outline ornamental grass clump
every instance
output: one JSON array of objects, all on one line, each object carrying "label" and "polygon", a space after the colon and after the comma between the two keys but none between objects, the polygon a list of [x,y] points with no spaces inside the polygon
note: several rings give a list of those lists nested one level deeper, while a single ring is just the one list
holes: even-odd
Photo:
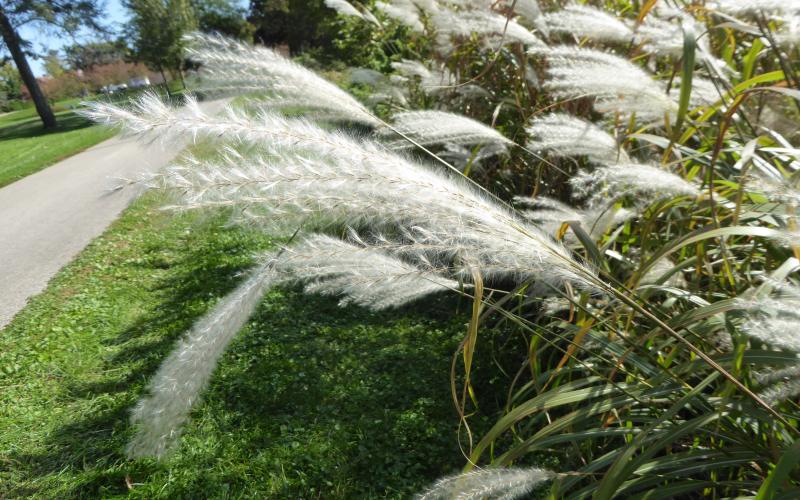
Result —
[{"label": "ornamental grass clump", "polygon": [[[789,3],[719,1],[705,9],[660,3],[611,12],[599,5],[562,7],[531,2],[400,0],[377,4],[374,13],[412,27],[404,32],[421,57],[417,62],[406,52],[388,57],[389,81],[404,99],[374,99],[382,105],[374,111],[342,89],[270,50],[197,34],[188,55],[199,62],[196,91],[247,95],[247,99],[212,117],[200,112],[191,97],[180,112],[149,95],[129,106],[94,105],[89,116],[150,140],[185,140],[206,144],[214,154],[187,155],[147,181],[171,193],[172,210],[229,210],[235,223],[285,239],[282,249],[260,256],[244,283],[198,321],[163,364],[133,415],[138,430],[130,448],[131,456],[163,456],[171,449],[225,347],[250,316],[267,288],[292,284],[373,310],[404,306],[410,315],[432,294],[451,293],[471,302],[463,342],[442,375],[451,379],[457,441],[465,455],[464,470],[433,485],[421,498],[516,498],[545,483],[553,498],[791,498],[800,492],[796,466],[798,393],[798,220],[800,152],[796,145],[797,48],[772,42],[793,12]],[[368,3],[355,9],[378,38],[387,32],[367,20]],[[485,353],[492,366],[474,362],[476,352]],[[592,20],[570,31],[569,19]],[[287,104],[305,116],[284,116]]]}]

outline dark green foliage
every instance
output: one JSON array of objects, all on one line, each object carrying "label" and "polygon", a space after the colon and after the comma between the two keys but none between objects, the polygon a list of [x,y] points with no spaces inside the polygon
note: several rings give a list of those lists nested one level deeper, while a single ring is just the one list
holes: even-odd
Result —
[{"label": "dark green foliage", "polygon": [[256,28],[254,40],[267,45],[279,45],[286,44],[293,55],[301,55],[304,63],[314,61],[327,67],[343,68],[348,66],[369,68],[389,72],[391,61],[414,56],[415,50],[414,45],[406,42],[406,28],[392,22],[385,22],[381,28],[356,17],[336,15],[335,11],[325,6],[324,0],[253,0],[250,9],[249,20]]},{"label": "dark green foliage", "polygon": [[124,5],[131,11],[131,21],[128,27],[128,34],[133,41],[135,57],[154,69],[162,72],[166,70],[178,73],[182,71],[184,62],[183,53],[185,44],[182,39],[183,35],[197,29],[197,21],[196,14],[189,0],[125,0]]},{"label": "dark green foliage", "polygon": [[114,41],[102,41],[70,45],[64,48],[65,59],[71,70],[89,70],[94,66],[110,64],[122,60],[127,60],[131,57],[130,49],[127,45],[124,39],[120,38]]},{"label": "dark green foliage", "polygon": [[203,32],[212,33],[218,33],[238,39],[250,42],[252,40],[255,27],[245,19],[246,11],[238,7],[228,0],[192,0],[192,4],[198,20],[198,29]]},{"label": "dark green foliage", "polygon": [[20,99],[22,87],[22,81],[15,67],[11,63],[7,62],[0,65],[0,111],[6,111],[10,110],[12,101]]}]

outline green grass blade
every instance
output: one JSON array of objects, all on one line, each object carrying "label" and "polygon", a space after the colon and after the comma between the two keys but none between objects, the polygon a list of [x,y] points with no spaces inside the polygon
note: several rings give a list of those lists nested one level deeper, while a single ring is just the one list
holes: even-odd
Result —
[{"label": "green grass blade", "polygon": [[792,472],[796,472],[800,463],[800,440],[798,440],[782,455],[776,466],[770,473],[759,490],[755,500],[774,500],[777,494],[789,477]]}]

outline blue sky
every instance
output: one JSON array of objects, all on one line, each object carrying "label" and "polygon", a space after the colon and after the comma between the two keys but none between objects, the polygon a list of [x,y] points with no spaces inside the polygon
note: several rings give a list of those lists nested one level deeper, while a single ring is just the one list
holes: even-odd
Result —
[{"label": "blue sky", "polygon": [[[74,40],[61,33],[53,33],[39,27],[33,26],[25,26],[20,29],[20,37],[33,43],[36,52],[43,53],[50,49],[59,49],[65,45],[71,45]],[[100,20],[103,24],[108,25],[117,32],[121,30],[128,17],[127,12],[122,6],[119,0],[106,0],[103,12],[103,16]],[[42,60],[29,58],[29,63],[36,76],[44,75],[43,64]],[[90,40],[92,36],[80,36],[74,41],[79,43]]]},{"label": "blue sky", "polygon": [[[59,49],[66,45],[70,45],[75,42],[79,43],[92,40],[93,36],[89,34],[79,37],[75,40],[66,36],[62,33],[54,33],[40,27],[30,26],[24,26],[20,31],[20,37],[33,43],[36,52],[43,53],[50,49]],[[105,7],[102,11],[104,16],[99,20],[104,24],[109,26],[117,33],[121,32],[128,19],[128,13],[122,6],[120,0],[105,0]],[[31,67],[36,76],[44,75],[43,60],[29,58]],[[233,0],[234,4],[244,7],[248,4],[247,0]]]}]

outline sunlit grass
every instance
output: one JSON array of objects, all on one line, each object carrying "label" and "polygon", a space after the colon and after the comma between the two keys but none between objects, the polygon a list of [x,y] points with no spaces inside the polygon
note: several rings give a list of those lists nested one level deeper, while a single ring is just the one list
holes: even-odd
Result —
[{"label": "sunlit grass", "polygon": [[0,188],[90,147],[114,135],[115,131],[95,125],[72,111],[64,111],[56,113],[58,127],[53,130],[45,130],[37,116],[28,116],[31,110],[23,110],[0,117]]}]

